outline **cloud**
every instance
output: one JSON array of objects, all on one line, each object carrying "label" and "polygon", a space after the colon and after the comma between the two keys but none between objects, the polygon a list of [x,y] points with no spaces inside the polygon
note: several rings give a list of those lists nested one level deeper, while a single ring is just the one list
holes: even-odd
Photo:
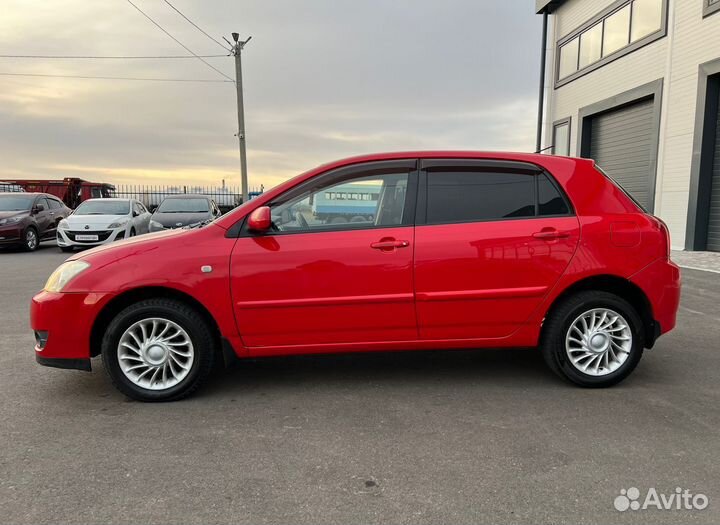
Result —
[{"label": "cloud", "polygon": [[[427,149],[531,150],[533,144],[539,27],[530,2],[457,0],[441,3],[428,0],[366,1],[334,0],[218,1],[178,0],[178,7],[217,37],[235,30],[254,37],[243,55],[250,178],[251,184],[271,186],[295,174],[335,158],[376,151]],[[80,176],[113,182],[167,182],[218,184],[223,177],[231,183],[239,180],[234,86],[230,84],[191,84],[43,78],[0,77],[0,152],[4,166],[1,178]],[[124,1],[36,0],[4,0],[0,28],[0,48],[7,54],[160,55],[185,53]],[[0,71],[36,73],[179,78],[221,78],[197,60],[85,60],[51,61],[0,59]],[[138,0],[138,5],[199,54],[224,53],[161,2]],[[232,58],[208,59],[230,75],[233,71]]]}]

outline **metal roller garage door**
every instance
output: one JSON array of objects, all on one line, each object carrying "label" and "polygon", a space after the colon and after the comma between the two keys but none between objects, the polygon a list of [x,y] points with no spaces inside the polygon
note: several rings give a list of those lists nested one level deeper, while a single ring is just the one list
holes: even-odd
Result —
[{"label": "metal roller garage door", "polygon": [[606,112],[592,118],[590,126],[589,156],[597,161],[599,166],[618,182],[641,204],[648,210],[652,209],[654,178],[654,136],[657,132],[653,125],[653,116],[654,104],[653,97],[618,109]]},{"label": "metal roller garage door", "polygon": [[720,251],[720,109],[717,116],[716,134],[715,138],[712,179],[711,184],[711,191],[709,211],[708,230],[706,249],[710,251]]}]

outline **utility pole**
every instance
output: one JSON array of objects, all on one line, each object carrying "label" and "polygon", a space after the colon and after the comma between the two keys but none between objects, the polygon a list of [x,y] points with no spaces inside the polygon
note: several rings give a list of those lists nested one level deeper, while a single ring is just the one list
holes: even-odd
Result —
[{"label": "utility pole", "polygon": [[248,37],[245,41],[239,41],[239,33],[231,33],[235,44],[231,44],[232,48],[231,51],[235,59],[237,100],[238,122],[238,136],[240,158],[241,180],[242,202],[247,202],[249,198],[247,171],[245,132],[244,109],[242,81],[241,53],[245,45],[249,42],[252,37]]}]

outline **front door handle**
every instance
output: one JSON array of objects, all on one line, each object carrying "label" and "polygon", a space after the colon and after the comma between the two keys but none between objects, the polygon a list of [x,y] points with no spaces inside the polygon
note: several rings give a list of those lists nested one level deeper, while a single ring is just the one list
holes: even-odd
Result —
[{"label": "front door handle", "polygon": [[568,232],[559,231],[553,228],[548,228],[532,234],[534,238],[545,240],[555,240],[557,239],[568,238],[571,234]]},{"label": "front door handle", "polygon": [[384,238],[379,241],[371,243],[370,248],[377,249],[383,251],[392,251],[396,249],[401,248],[407,247],[411,244],[406,240],[397,240],[393,238]]}]

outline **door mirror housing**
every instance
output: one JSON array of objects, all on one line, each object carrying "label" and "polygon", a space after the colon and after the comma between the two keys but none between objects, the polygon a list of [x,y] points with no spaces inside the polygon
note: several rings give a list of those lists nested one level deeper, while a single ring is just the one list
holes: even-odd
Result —
[{"label": "door mirror housing", "polygon": [[254,210],[250,215],[248,221],[248,230],[257,233],[267,232],[271,227],[272,221],[270,208],[267,206],[263,206]]},{"label": "door mirror housing", "polygon": [[45,206],[42,204],[36,204],[33,208],[33,213],[39,213],[45,211]]}]

